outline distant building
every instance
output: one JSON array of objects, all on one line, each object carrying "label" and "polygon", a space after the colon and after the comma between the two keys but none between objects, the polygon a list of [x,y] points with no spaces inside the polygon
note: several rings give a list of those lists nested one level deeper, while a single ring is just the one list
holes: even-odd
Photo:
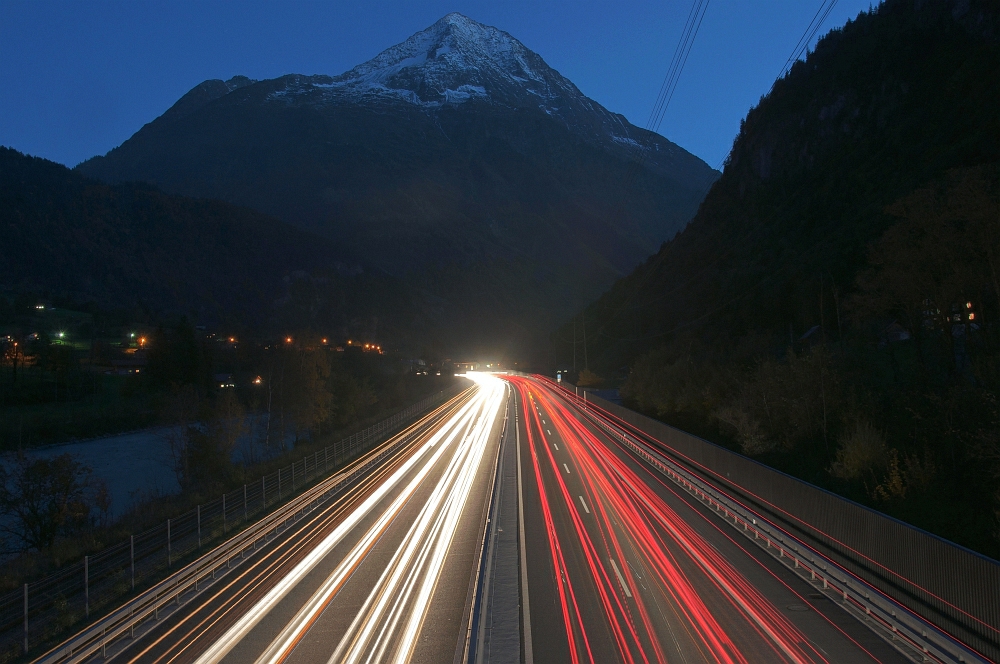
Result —
[{"label": "distant building", "polygon": [[235,382],[233,374],[225,373],[220,373],[213,376],[215,384],[220,388],[235,388]]},{"label": "distant building", "polygon": [[146,352],[135,349],[129,349],[124,353],[110,359],[106,365],[95,365],[95,368],[104,368],[104,373],[109,374],[121,375],[136,374],[141,373],[147,365]]}]

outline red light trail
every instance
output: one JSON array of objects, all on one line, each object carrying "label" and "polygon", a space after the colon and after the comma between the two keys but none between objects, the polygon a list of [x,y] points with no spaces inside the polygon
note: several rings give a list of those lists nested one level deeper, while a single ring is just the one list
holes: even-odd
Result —
[{"label": "red light trail", "polygon": [[[826,662],[826,658],[790,620],[679,514],[607,444],[601,441],[561,398],[542,382],[518,377],[508,377],[519,393],[527,434],[527,442],[540,500],[572,662],[597,662],[595,638],[606,629],[620,662],[660,662],[691,657],[701,660],[737,664],[751,661]],[[604,625],[580,612],[580,593],[596,599]],[[568,550],[580,551],[584,564],[572,569],[566,562]],[[560,521],[554,517],[555,510],[569,517]]]}]

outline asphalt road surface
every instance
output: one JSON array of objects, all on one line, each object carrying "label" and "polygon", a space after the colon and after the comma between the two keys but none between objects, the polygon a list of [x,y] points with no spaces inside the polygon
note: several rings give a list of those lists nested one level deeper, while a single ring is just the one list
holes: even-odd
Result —
[{"label": "asphalt road surface", "polygon": [[705,508],[697,504],[595,427],[579,409],[546,382],[522,377],[509,377],[517,392],[518,433],[521,457],[533,662],[908,662],[880,638],[747,541],[742,541]]},{"label": "asphalt road surface", "polygon": [[350,490],[285,533],[266,550],[221,579],[115,658],[117,662],[276,662],[453,662],[464,649],[471,590],[479,559],[485,513],[509,389],[501,380],[483,375],[474,387],[425,418],[409,434],[415,439]]},{"label": "asphalt road surface", "polygon": [[[608,437],[563,393],[548,382],[528,377],[472,375],[474,386],[403,432],[409,442],[333,501],[314,512],[188,602],[114,657],[115,661],[173,663],[332,664],[342,662],[460,663],[469,643],[479,644],[476,662],[596,662],[908,662],[881,639]],[[480,559],[486,562],[482,597],[473,602]],[[469,621],[473,604],[483,605],[481,626],[474,630]],[[493,515],[487,552],[480,551],[489,513]]]}]

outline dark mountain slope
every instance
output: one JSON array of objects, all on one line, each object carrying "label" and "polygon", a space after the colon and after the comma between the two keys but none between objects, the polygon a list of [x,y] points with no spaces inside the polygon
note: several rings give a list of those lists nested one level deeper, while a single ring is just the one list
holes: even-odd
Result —
[{"label": "dark mountain slope", "polygon": [[[678,425],[739,448],[777,466],[995,556],[1000,552],[994,510],[1000,510],[1000,445],[994,432],[1000,430],[995,394],[1000,393],[1000,296],[995,275],[1000,274],[1000,207],[997,165],[1000,160],[1000,13],[995,2],[890,0],[828,35],[747,116],[724,171],[687,229],[585,311],[591,366],[606,377],[629,375],[623,387],[632,404]],[[558,335],[563,361],[569,361],[573,329],[566,325]]]},{"label": "dark mountain slope", "polygon": [[[492,325],[542,331],[626,272],[688,222],[716,173],[700,160],[657,135],[637,128],[598,105],[508,34],[453,14],[342,76],[287,76],[240,86],[207,81],[115,150],[79,165],[79,172],[111,182],[142,179],[173,192],[247,205],[337,240],[365,261],[393,275],[403,275],[441,305],[428,313],[428,322],[450,339],[478,337],[481,319],[466,303],[492,299],[510,283],[524,283],[527,289],[491,315]],[[508,340],[507,330],[475,341],[481,345]],[[631,168],[636,174],[626,197],[621,186]],[[460,287],[436,274],[462,274]]]},{"label": "dark mountain slope", "polygon": [[[359,269],[354,263],[337,263],[344,255],[331,241],[316,237],[260,213],[216,201],[196,200],[165,194],[148,185],[102,185],[54,163],[0,147],[0,285],[17,292],[45,292],[115,308],[144,308],[155,314],[171,313],[191,315],[198,319],[268,329],[296,323],[340,323],[365,311],[353,298],[332,298],[333,293],[357,287],[358,278],[343,276]],[[299,281],[321,279],[326,295],[338,303],[313,321],[303,320],[292,297]]]},{"label": "dark mountain slope", "polygon": [[706,335],[736,338],[758,330],[780,331],[787,344],[789,324],[798,336],[818,322],[819,275],[844,291],[867,259],[867,245],[894,222],[883,208],[903,195],[941,175],[946,169],[994,161],[1000,157],[1000,67],[993,15],[967,3],[938,1],[922,3],[891,1],[824,37],[806,62],[799,62],[745,118],[721,178],[712,188],[690,226],[588,309],[588,326],[604,367],[617,367],[674,335]]}]

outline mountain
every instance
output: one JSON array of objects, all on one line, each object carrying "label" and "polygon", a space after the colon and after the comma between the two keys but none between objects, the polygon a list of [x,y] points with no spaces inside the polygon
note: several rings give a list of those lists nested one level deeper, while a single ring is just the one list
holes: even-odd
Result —
[{"label": "mountain", "polygon": [[[623,393],[633,406],[995,557],[1000,556],[995,514],[1000,514],[1000,415],[995,396],[1000,390],[1000,285],[1000,26],[998,4],[981,0],[888,0],[825,36],[746,116],[722,174],[685,230],[578,315],[577,330],[586,325],[590,369],[607,380],[623,381]],[[558,334],[561,362],[571,362],[574,329],[567,324]]]},{"label": "mountain", "polygon": [[997,12],[984,2],[945,0],[918,3],[890,0],[823,37],[805,61],[799,61],[747,115],[720,177],[689,226],[586,310],[592,339],[602,367],[616,369],[671,338],[706,335],[728,339],[767,330],[777,332],[786,344],[790,325],[796,338],[820,322],[818,304],[821,272],[828,288],[849,289],[868,259],[868,246],[896,221],[884,208],[951,169],[995,162],[1000,156],[1000,61],[997,55]]},{"label": "mountain", "polygon": [[242,78],[204,82],[119,147],[76,167],[80,173],[109,182],[147,181],[170,192],[243,204],[334,240],[371,269],[404,279],[411,287],[431,343],[462,353],[486,348],[503,353],[545,337],[552,325],[624,274],[688,222],[717,173],[700,160],[660,136],[638,128],[600,106],[509,34],[451,13],[432,26],[340,76],[290,75],[260,82]]},{"label": "mountain", "polygon": [[307,325],[332,331],[365,330],[365,317],[382,313],[364,300],[371,297],[388,307],[406,308],[378,289],[378,280],[358,271],[362,269],[331,241],[308,233],[259,212],[216,201],[192,199],[166,194],[146,184],[107,185],[87,178],[55,163],[0,147],[0,289],[19,294],[34,294],[97,304],[115,310],[144,310],[152,316],[187,315],[200,322],[279,332]]}]

